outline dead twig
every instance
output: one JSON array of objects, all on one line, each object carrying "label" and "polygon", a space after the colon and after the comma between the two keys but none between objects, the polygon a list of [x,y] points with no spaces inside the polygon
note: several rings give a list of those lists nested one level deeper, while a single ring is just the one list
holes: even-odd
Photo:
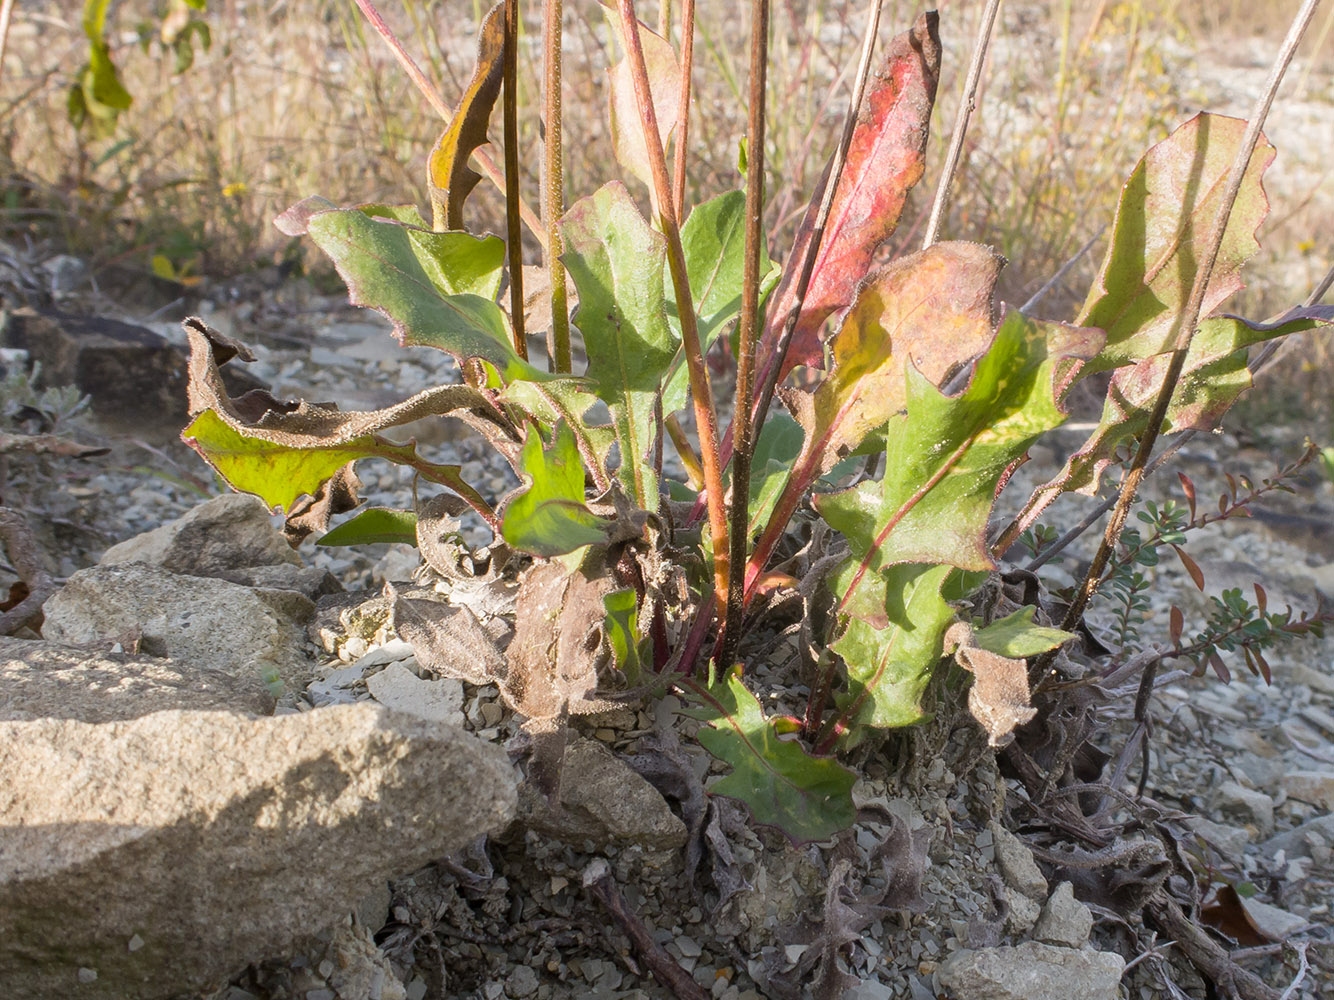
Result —
[{"label": "dead twig", "polygon": [[42,605],[55,590],[54,581],[43,565],[35,539],[29,526],[21,514],[9,507],[0,507],[0,545],[7,554],[20,579],[28,588],[28,596],[13,608],[0,614],[0,635],[10,635],[40,618]]},{"label": "dead twig", "polygon": [[1164,934],[1174,939],[1178,948],[1199,970],[1222,989],[1225,995],[1234,995],[1245,1000],[1283,1000],[1280,994],[1253,974],[1239,967],[1225,950],[1211,938],[1186,915],[1178,904],[1163,892],[1159,892],[1145,907],[1145,912]]},{"label": "dead twig", "polygon": [[607,862],[600,858],[591,862],[584,870],[583,885],[590,895],[604,907],[643,959],[646,966],[656,979],[677,997],[686,1000],[708,1000],[709,995],[654,938],[642,921],[633,911],[611,876]]}]

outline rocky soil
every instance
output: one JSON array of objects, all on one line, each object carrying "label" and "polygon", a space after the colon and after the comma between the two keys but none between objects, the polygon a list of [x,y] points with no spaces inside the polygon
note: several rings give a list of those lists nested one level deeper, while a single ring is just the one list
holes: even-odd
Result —
[{"label": "rocky soil", "polygon": [[[25,514],[60,589],[45,604],[42,628],[0,641],[0,758],[9,781],[0,805],[0,979],[14,996],[277,998],[525,998],[678,996],[912,998],[1205,996],[1202,977],[1124,895],[1140,887],[1193,879],[1206,904],[1197,916],[1231,938],[1240,966],[1312,999],[1334,982],[1334,669],[1330,642],[1297,641],[1272,656],[1272,687],[1235,662],[1230,686],[1165,660],[1151,705],[1147,771],[1133,753],[1106,811],[1126,832],[1100,856],[1072,857],[970,717],[943,698],[936,720],[860,760],[857,826],[831,844],[792,846],[780,834],[748,826],[742,808],[705,790],[717,771],[670,696],[576,722],[556,809],[525,785],[523,735],[494,687],[435,677],[396,631],[382,587],[392,581],[404,597],[468,604],[485,620],[496,580],[442,582],[423,575],[407,547],[289,550],[259,502],[219,492],[203,465],[171,439],[180,421],[124,415],[99,387],[81,436],[112,451],[83,459],[10,455],[4,499]],[[209,321],[257,344],[253,377],[287,394],[376,407],[450,375],[433,356],[398,350],[382,325],[296,285],[235,305],[199,303]],[[1274,604],[1312,609],[1315,591],[1334,588],[1334,501],[1329,484],[1308,472],[1282,504],[1191,537],[1188,547],[1212,592],[1260,581]],[[1225,469],[1262,478],[1298,441],[1249,446],[1227,435],[1193,441],[1180,458],[1206,504]],[[1165,643],[1167,607],[1177,603],[1198,627],[1205,601],[1170,556],[1160,567],[1141,641]],[[416,436],[491,492],[506,489],[509,473],[459,432],[420,425]],[[1135,675],[1098,715],[1095,743],[1115,761],[1134,733]],[[795,636],[769,635],[753,669],[779,679],[795,658]],[[404,503],[411,485],[393,470],[365,470],[372,502]],[[1072,578],[1086,553],[1073,550],[1042,571],[1050,587]],[[83,328],[54,319],[79,357]],[[148,324],[167,344],[181,341],[173,322]],[[1069,524],[1081,513],[1074,502],[1053,517]],[[1150,490],[1180,494],[1170,473]],[[1060,455],[1037,453],[1034,474]]]}]

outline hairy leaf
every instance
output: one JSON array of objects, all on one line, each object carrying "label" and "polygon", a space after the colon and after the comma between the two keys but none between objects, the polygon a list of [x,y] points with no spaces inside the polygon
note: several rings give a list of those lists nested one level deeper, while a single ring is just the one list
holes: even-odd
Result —
[{"label": "hairy leaf", "polygon": [[385,206],[339,210],[322,198],[308,198],[279,216],[275,223],[287,236],[309,235],[331,259],[348,288],[352,304],[373,308],[392,320],[396,337],[405,346],[427,346],[446,351],[461,361],[477,357],[495,366],[506,381],[521,378],[542,381],[550,376],[517,357],[506,317],[493,300],[500,283],[505,251],[503,241],[493,236],[478,238],[466,233],[437,233],[393,219],[369,215]]},{"label": "hairy leaf", "polygon": [[383,543],[404,543],[416,545],[416,514],[412,511],[378,507],[371,507],[342,523],[318,539],[316,544],[323,546],[340,546]]},{"label": "hairy leaf", "polygon": [[968,698],[970,712],[987,733],[990,747],[1003,747],[1013,740],[1013,730],[1032,720],[1037,712],[1030,702],[1027,666],[1024,660],[1003,655],[978,645],[971,626],[963,621],[952,624],[945,636],[945,651],[952,652],[958,665],[974,675]]},{"label": "hairy leaf", "polygon": [[709,792],[738,799],[748,806],[756,823],[780,828],[795,843],[824,840],[853,824],[856,814],[851,795],[855,774],[831,758],[812,756],[796,742],[781,739],[757,700],[734,671],[711,687],[688,681],[685,690],[702,704],[684,713],[707,724],[699,729],[697,740],[715,757],[732,766],[733,772],[711,786]]},{"label": "hairy leaf", "polygon": [[[1244,120],[1203,113],[1189,120],[1145,154],[1122,190],[1110,245],[1099,275],[1076,322],[1107,331],[1106,348],[1084,370],[1085,375],[1133,363],[1169,350],[1173,324],[1189,299],[1206,239],[1219,210],[1229,168],[1248,125]],[[1254,234],[1269,210],[1260,178],[1275,156],[1274,148],[1262,139],[1253,155],[1232,212],[1200,314],[1207,315],[1241,286],[1240,267],[1259,249]]]},{"label": "hairy leaf", "polygon": [[540,433],[530,428],[521,457],[521,470],[528,483],[508,500],[501,514],[501,533],[507,543],[518,550],[547,557],[568,553],[586,545],[606,542],[612,534],[613,523],[594,514],[585,505],[584,470],[573,434],[564,423],[558,426],[550,449],[544,449]]},{"label": "hairy leaf", "polygon": [[979,571],[992,566],[985,535],[992,504],[1001,483],[1039,435],[1063,422],[1066,414],[1056,402],[1072,373],[1073,361],[1091,356],[1101,343],[1100,331],[1036,322],[1013,310],[997,330],[992,346],[977,363],[972,379],[959,396],[946,396],[912,364],[908,366],[906,414],[891,419],[887,433],[887,470],[884,478],[840,493],[815,496],[816,508],[829,524],[848,538],[854,557],[863,560],[863,571],[902,562],[941,563]]},{"label": "hairy leaf", "polygon": [[[941,49],[938,34],[938,16],[931,11],[919,17],[912,29],[891,41],[884,65],[869,84],[830,212],[825,233],[780,380],[796,365],[818,365],[822,359],[819,332],[826,318],[851,304],[860,281],[871,269],[878,250],[896,229],[906,196],[923,174],[928,131],[939,75]],[[761,381],[773,359],[778,338],[795,301],[798,266],[810,241],[826,177],[814,195],[798,233],[762,337],[757,357],[768,359],[759,376]]]},{"label": "hairy leaf", "polygon": [[[1334,306],[1319,306],[1292,310],[1277,324],[1256,323],[1231,315],[1204,320],[1190,343],[1179,382],[1167,412],[1165,433],[1213,429],[1243,392],[1253,385],[1247,363],[1247,348],[1262,341],[1313,328],[1334,321]],[[1146,430],[1148,417],[1170,363],[1170,354],[1159,354],[1117,371],[1111,379],[1099,424],[1057,475],[1035,491],[1040,510],[1060,493],[1070,491],[1094,496],[1099,490],[1102,471],[1117,459],[1117,449]]]},{"label": "hairy leaf", "polygon": [[[500,418],[487,397],[471,386],[455,385],[426,390],[399,404],[379,410],[342,412],[330,406],[279,401],[260,389],[233,400],[223,386],[218,364],[231,358],[253,359],[247,349],[192,317],[184,323],[191,350],[188,371],[188,408],[194,419],[181,435],[238,490],[257,494],[270,505],[296,515],[293,505],[301,495],[320,496],[323,485],[344,467],[363,457],[379,457],[410,466],[427,478],[450,488],[490,521],[493,517],[486,502],[461,479],[459,466],[430,463],[417,455],[413,444],[399,445],[378,436],[380,431],[434,415],[469,413],[483,423]],[[304,530],[327,527],[327,517],[321,516]],[[498,433],[500,424],[489,424]]]},{"label": "hairy leaf", "polygon": [[[687,273],[696,311],[701,348],[705,353],[740,311],[744,265],[745,213],[745,191],[731,191],[695,206],[681,229],[681,238]],[[672,413],[686,406],[689,393],[688,373],[684,364],[684,354],[678,348],[664,391],[664,413]],[[761,275],[760,298],[761,304],[778,280],[779,269],[768,257],[767,248],[762,245],[759,269]],[[679,319],[669,275],[665,275],[664,297],[673,330],[679,340]]]},{"label": "hairy leaf", "polygon": [[576,203],[561,220],[566,249],[563,260],[579,292],[580,304],[574,319],[584,337],[589,363],[586,375],[610,411],[620,453],[619,477],[632,497],[643,509],[657,509],[658,487],[649,457],[654,435],[654,403],[676,346],[664,309],[665,239],[646,224],[622,183],[612,182]]},{"label": "hairy leaf", "polygon": [[462,209],[465,200],[480,179],[480,175],[468,166],[468,159],[473,150],[487,143],[487,125],[502,84],[505,40],[503,3],[497,3],[485,16],[479,31],[477,60],[472,78],[461,98],[453,118],[435,144],[428,161],[428,169],[435,230],[463,230]]},{"label": "hairy leaf", "polygon": [[[846,664],[848,689],[838,700],[840,712],[847,725],[842,738],[844,746],[852,746],[865,737],[867,727],[883,729],[910,725],[925,719],[922,697],[934,669],[941,657],[944,634],[955,614],[941,596],[941,587],[951,571],[950,567],[902,564],[863,577],[839,614],[842,632],[831,647]],[[849,559],[836,571],[830,583],[835,593],[847,593],[859,568],[855,559]]]},{"label": "hairy leaf", "polygon": [[1056,648],[1075,637],[1073,633],[1034,623],[1033,618],[1036,609],[1031,606],[1026,606],[1011,614],[975,631],[972,636],[973,643],[977,648],[1010,658],[1023,659],[1043,653]]}]

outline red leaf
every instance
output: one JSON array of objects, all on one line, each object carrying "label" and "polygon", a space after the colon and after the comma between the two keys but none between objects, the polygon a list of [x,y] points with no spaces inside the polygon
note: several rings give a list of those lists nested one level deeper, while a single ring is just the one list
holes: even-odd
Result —
[{"label": "red leaf", "polygon": [[1182,472],[1178,472],[1178,476],[1188,503],[1192,521],[1194,521],[1196,514],[1196,492],[1194,484],[1192,480]]},{"label": "red leaf", "polygon": [[[923,175],[929,124],[939,76],[941,50],[937,14],[922,14],[910,31],[896,37],[889,47],[885,66],[870,82],[852,138],[797,326],[779,380],[795,366],[821,364],[820,328],[828,317],[852,303],[859,283],[870,271],[877,251],[896,229],[907,193]],[[812,199],[788,259],[757,354],[772,365],[777,341],[794,302],[800,262],[810,241],[827,175]],[[768,368],[759,376],[762,384]]]},{"label": "red leaf", "polygon": [[1225,683],[1230,683],[1231,677],[1230,672],[1221,658],[1216,652],[1210,654],[1208,661],[1218,677]]},{"label": "red leaf", "polygon": [[1258,610],[1262,614],[1266,613],[1267,609],[1267,593],[1259,582],[1254,582],[1253,586],[1256,598]]},{"label": "red leaf", "polygon": [[1259,667],[1261,675],[1266,682],[1267,686],[1272,686],[1272,674],[1270,666],[1261,652],[1257,649],[1254,655]]},{"label": "red leaf", "polygon": [[1203,592],[1205,588],[1205,582],[1203,574],[1197,563],[1178,545],[1172,545],[1182,564],[1199,590]]},{"label": "red leaf", "polygon": [[1269,940],[1254,922],[1246,910],[1240,896],[1231,885],[1223,885],[1217,888],[1212,901],[1206,900],[1200,912],[1200,918],[1206,924],[1220,931],[1244,947],[1252,947],[1264,944]]},{"label": "red leaf", "polygon": [[1179,647],[1184,625],[1184,615],[1180,608],[1174,605],[1170,611],[1170,637],[1174,647]]}]

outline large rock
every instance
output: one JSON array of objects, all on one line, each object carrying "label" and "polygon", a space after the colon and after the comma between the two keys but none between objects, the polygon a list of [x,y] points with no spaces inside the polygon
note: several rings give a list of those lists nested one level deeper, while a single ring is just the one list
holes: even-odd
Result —
[{"label": "large rock", "polygon": [[142,633],[141,651],[188,664],[205,665],[275,690],[279,683],[298,691],[309,678],[311,667],[305,652],[304,630],[259,592],[222,580],[177,574],[141,563],[84,568],[71,576],[64,587],[44,603],[44,638],[74,644],[112,641],[136,630]]},{"label": "large rock", "polygon": [[101,725],[54,719],[0,723],[0,930],[0,996],[39,999],[149,1000],[213,988],[249,962],[284,955],[341,918],[388,878],[409,872],[508,822],[516,808],[515,778],[504,751],[469,734],[361,703],[272,718],[254,718],[237,713],[172,711]]},{"label": "large rock", "polygon": [[1119,983],[1125,964],[1124,958],[1115,953],[1063,948],[1030,941],[1013,947],[1005,946],[956,952],[935,971],[936,988],[954,1000],[1117,1000]]},{"label": "large rock", "polygon": [[[3,346],[22,350],[42,368],[41,386],[73,385],[90,397],[92,412],[109,425],[156,438],[176,436],[187,421],[186,353],[147,328],[98,316],[75,316],[52,310],[15,309],[3,329]],[[222,378],[230,393],[236,396],[260,384],[233,364],[222,368]]]},{"label": "large rock", "polygon": [[0,637],[0,720],[51,718],[96,723],[132,719],[154,712],[172,709],[211,710],[242,710],[263,714],[273,710],[273,696],[261,685],[203,666],[186,666],[154,657],[98,652],[49,642]]},{"label": "large rock", "polygon": [[178,519],[113,546],[104,553],[100,561],[103,566],[142,562],[176,573],[204,577],[226,578],[228,574],[243,568],[287,564],[300,566],[302,561],[271,522],[269,513],[263,501],[251,495],[231,493],[213,498],[197,506]]}]

